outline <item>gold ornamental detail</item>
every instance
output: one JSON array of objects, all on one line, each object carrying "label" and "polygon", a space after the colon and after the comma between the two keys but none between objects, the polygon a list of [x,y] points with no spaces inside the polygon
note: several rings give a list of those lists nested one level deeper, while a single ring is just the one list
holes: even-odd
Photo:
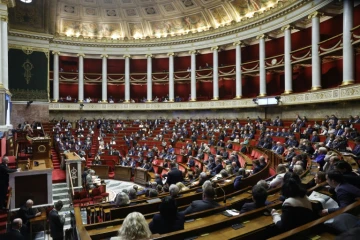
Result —
[{"label": "gold ornamental detail", "polygon": [[23,67],[25,71],[24,73],[24,77],[26,81],[27,84],[29,84],[32,76],[31,71],[34,68],[32,63],[31,63],[29,59],[28,58],[22,66]]}]

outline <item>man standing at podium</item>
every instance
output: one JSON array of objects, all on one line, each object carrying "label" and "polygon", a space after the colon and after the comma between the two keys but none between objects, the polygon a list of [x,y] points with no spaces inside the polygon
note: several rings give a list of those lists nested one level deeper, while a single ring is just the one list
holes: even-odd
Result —
[{"label": "man standing at podium", "polygon": [[4,156],[0,165],[0,210],[6,208],[5,203],[5,199],[7,194],[9,183],[9,173],[12,173],[18,171],[14,169],[10,169],[7,164],[8,164],[8,157]]}]

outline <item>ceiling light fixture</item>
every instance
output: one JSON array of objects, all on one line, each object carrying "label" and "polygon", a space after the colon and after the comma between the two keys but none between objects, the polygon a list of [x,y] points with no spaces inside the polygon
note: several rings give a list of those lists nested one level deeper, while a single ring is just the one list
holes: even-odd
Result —
[{"label": "ceiling light fixture", "polygon": [[19,0],[22,2],[27,3],[31,3],[33,1],[31,0]]}]

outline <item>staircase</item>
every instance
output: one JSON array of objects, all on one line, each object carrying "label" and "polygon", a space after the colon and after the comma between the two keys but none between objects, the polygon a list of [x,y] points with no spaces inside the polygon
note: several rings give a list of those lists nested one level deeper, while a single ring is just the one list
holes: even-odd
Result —
[{"label": "staircase", "polygon": [[7,213],[5,212],[0,212],[0,235],[4,233],[6,233],[7,217]]},{"label": "staircase", "polygon": [[51,151],[52,161],[54,169],[60,169],[60,161],[58,157],[57,153],[54,148],[53,146],[51,149]]}]

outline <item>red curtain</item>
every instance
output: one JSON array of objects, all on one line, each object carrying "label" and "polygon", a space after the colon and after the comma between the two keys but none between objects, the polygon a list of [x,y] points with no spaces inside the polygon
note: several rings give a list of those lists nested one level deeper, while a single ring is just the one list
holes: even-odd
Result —
[{"label": "red curtain", "polygon": [[155,58],[153,59],[152,60],[152,71],[153,73],[164,72],[162,71],[168,72],[169,70],[169,58]]},{"label": "red curtain", "polygon": [[213,53],[208,53],[206,54],[200,54],[196,55],[196,69],[199,69],[200,65],[203,69],[206,65],[207,62],[209,66],[213,66]]},{"label": "red curtain", "polygon": [[322,88],[332,88],[341,85],[342,81],[343,68],[342,59],[340,59],[335,61],[324,63],[322,65],[322,76],[321,78]]},{"label": "red curtain", "polygon": [[146,73],[147,71],[147,59],[130,59],[130,73]]},{"label": "red curtain", "polygon": [[231,99],[235,97],[236,93],[236,84],[235,79],[230,79],[232,80],[227,79],[219,82],[219,86],[220,86],[220,82],[224,83],[223,84],[223,91],[224,92],[220,93],[220,98],[223,99]]},{"label": "red curtain", "polygon": [[78,68],[78,57],[60,56],[59,57],[59,69],[61,72],[61,68],[64,72],[76,72]]},{"label": "red curtain", "polygon": [[108,59],[107,64],[107,68],[108,74],[117,73],[124,74],[125,70],[125,60],[123,59]]},{"label": "red curtain", "polygon": [[184,56],[180,57],[174,57],[174,71],[186,71],[190,66],[191,68],[191,57],[189,56]]},{"label": "red curtain", "polygon": [[73,99],[78,98],[78,84],[76,83],[60,83],[59,86],[59,97],[67,98],[65,97],[69,95],[73,98]]},{"label": "red curtain", "polygon": [[168,97],[169,89],[169,84],[165,83],[160,83],[162,84],[153,84],[152,87],[153,99],[157,96],[159,98],[164,97]]},{"label": "red curtain", "polygon": [[124,99],[124,91],[125,87],[124,84],[109,84],[107,87],[107,91],[108,97],[113,97],[116,102],[120,99]]},{"label": "red curtain", "polygon": [[84,73],[102,73],[102,59],[93,59],[85,58],[84,61]]},{"label": "red curtain", "polygon": [[178,96],[181,98],[183,98],[184,101],[187,101],[191,92],[191,89],[190,82],[185,82],[187,83],[175,83],[174,87],[175,97]]},{"label": "red curtain", "polygon": [[146,84],[142,85],[135,84],[131,84],[130,89],[130,94],[131,98],[137,102],[141,101],[139,100],[145,97],[146,99],[147,97],[147,86]]},{"label": "red curtain", "polygon": [[84,98],[88,98],[88,97],[92,98],[96,103],[96,99],[101,99],[102,97],[102,85],[100,84],[85,84],[84,87]]}]

